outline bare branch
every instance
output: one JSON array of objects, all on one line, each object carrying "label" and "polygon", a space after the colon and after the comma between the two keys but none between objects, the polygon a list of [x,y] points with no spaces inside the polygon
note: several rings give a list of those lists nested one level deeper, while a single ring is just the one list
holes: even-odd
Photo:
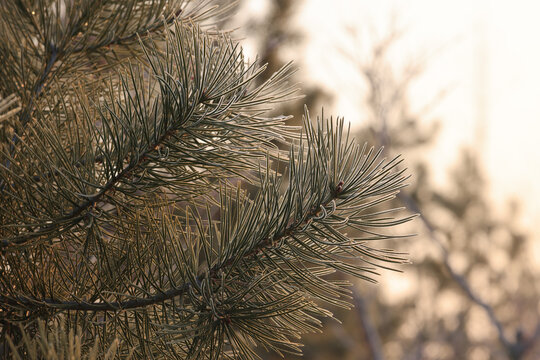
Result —
[{"label": "bare branch", "polygon": [[357,289],[352,288],[352,294],[356,310],[360,320],[371,355],[373,360],[383,360],[384,358],[383,354],[382,347],[379,335],[376,329],[371,320],[365,301],[362,296],[358,293]]},{"label": "bare branch", "polygon": [[419,218],[421,219],[425,227],[428,231],[431,239],[439,248],[443,256],[443,265],[453,279],[459,286],[466,296],[473,302],[478,305],[484,310],[493,326],[496,328],[499,340],[507,353],[512,360],[520,360],[527,353],[540,338],[540,321],[537,326],[535,333],[527,341],[521,336],[516,336],[516,340],[512,341],[505,335],[503,326],[495,314],[494,309],[476,293],[473,290],[464,277],[454,270],[449,261],[449,252],[437,236],[434,227],[421,211],[413,199],[407,194],[401,192],[398,196],[408,208],[412,211],[420,214]]}]

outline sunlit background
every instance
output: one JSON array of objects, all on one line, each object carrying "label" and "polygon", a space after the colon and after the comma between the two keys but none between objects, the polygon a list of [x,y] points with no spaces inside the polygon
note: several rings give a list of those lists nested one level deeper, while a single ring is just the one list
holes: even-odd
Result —
[{"label": "sunlit background", "polygon": [[[292,16],[288,21],[292,31],[297,31],[305,37],[296,46],[285,43],[281,56],[285,60],[292,60],[300,66],[303,82],[320,86],[335,96],[334,103],[324,105],[331,113],[343,116],[357,126],[361,126],[364,116],[361,102],[363,81],[350,62],[343,55],[343,51],[351,51],[361,62],[363,56],[369,57],[373,43],[387,35],[393,28],[403,34],[392,50],[392,61],[399,67],[405,63],[418,60],[425,62],[424,72],[411,87],[411,107],[422,107],[444,90],[445,94],[427,116],[441,120],[442,127],[438,142],[433,150],[433,165],[443,182],[445,168],[456,159],[456,150],[462,143],[473,144],[482,153],[484,169],[489,173],[491,197],[500,205],[511,198],[520,199],[524,207],[522,222],[531,227],[540,221],[540,186],[535,186],[540,172],[540,154],[537,135],[540,129],[540,44],[537,39],[540,34],[540,3],[528,0],[511,1],[461,0],[451,2],[426,0],[398,1],[368,1],[336,0],[329,3],[323,0],[303,0],[295,4]],[[273,4],[272,0],[249,0],[245,5],[261,22]],[[246,51],[254,56],[258,53],[257,37],[244,39]],[[350,35],[351,30],[358,37],[355,42]]]},{"label": "sunlit background", "polygon": [[[358,284],[358,295],[368,310],[355,313],[339,312],[338,317],[348,317],[343,325],[330,322],[325,327],[326,337],[307,338],[305,351],[307,359],[455,359],[533,359],[540,358],[539,298],[540,288],[540,236],[535,228],[540,221],[540,152],[537,145],[540,127],[540,21],[540,3],[526,0],[506,1],[475,0],[471,1],[414,0],[410,1],[326,0],[243,0],[233,24],[247,30],[238,33],[248,56],[253,59],[259,54],[272,70],[292,59],[300,69],[297,76],[313,114],[319,114],[322,106],[325,114],[343,116],[352,123],[354,132],[376,142],[381,139],[381,124],[376,123],[388,110],[387,129],[389,153],[402,152],[413,177],[410,195],[427,221],[416,220],[411,229],[419,235],[399,245],[399,249],[410,252],[413,265],[402,267],[403,273],[383,272],[377,286]],[[378,109],[372,101],[373,85],[366,74],[375,74],[384,95],[398,86],[396,109]],[[373,325],[376,339],[370,339],[363,316]],[[448,250],[448,269],[438,242]],[[410,139],[410,129],[420,133],[418,142]],[[490,320],[483,303],[495,314]],[[464,278],[465,288],[452,275]],[[472,289],[474,299],[466,291]]]}]

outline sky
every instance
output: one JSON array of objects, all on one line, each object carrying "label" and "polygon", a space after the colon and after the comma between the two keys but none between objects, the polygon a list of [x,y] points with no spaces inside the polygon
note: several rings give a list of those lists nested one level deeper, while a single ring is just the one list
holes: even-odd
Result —
[{"label": "sky", "polygon": [[[443,186],[448,176],[448,170],[456,161],[462,146],[471,146],[480,151],[481,161],[488,183],[486,191],[493,201],[495,213],[506,214],[510,199],[517,199],[522,208],[517,214],[518,220],[534,239],[533,259],[540,264],[540,234],[535,234],[535,224],[540,223],[540,186],[536,184],[540,176],[540,153],[539,149],[540,115],[540,23],[537,19],[540,9],[540,2],[527,0],[502,1],[474,0],[410,0],[406,1],[394,0],[304,0],[299,2],[295,17],[290,24],[305,35],[300,50],[296,47],[284,48],[283,59],[294,60],[309,82],[322,86],[335,95],[335,104],[325,106],[325,113],[342,116],[354,125],[361,126],[366,117],[362,105],[363,97],[362,78],[355,69],[355,65],[342,56],[344,51],[355,55],[361,63],[369,56],[373,42],[386,36],[392,24],[403,34],[393,48],[392,57],[397,69],[414,59],[424,59],[426,64],[423,74],[412,86],[410,97],[413,110],[421,108],[436,98],[440,92],[446,93],[424,118],[426,122],[437,120],[442,125],[436,144],[428,156],[435,181]],[[252,0],[247,3],[252,17],[264,17],[271,0]],[[254,44],[249,44],[249,35],[244,45],[248,53],[253,52]],[[356,34],[355,40],[351,40],[350,32]]]},{"label": "sky", "polygon": [[[511,198],[519,199],[523,207],[519,215],[521,223],[532,231],[534,225],[540,222],[540,186],[536,184],[540,176],[540,156],[538,136],[540,125],[540,45],[538,39],[540,24],[537,20],[540,9],[540,2],[520,0],[510,2],[481,0],[472,1],[412,0],[406,2],[394,0],[371,1],[365,0],[334,0],[331,5],[325,0],[305,0],[297,17],[309,35],[306,45],[305,65],[316,81],[331,89],[339,96],[333,110],[355,124],[361,124],[364,117],[358,103],[359,90],[350,85],[357,83],[353,68],[339,58],[339,48],[355,48],[360,57],[368,53],[372,39],[383,37],[393,22],[404,32],[393,54],[397,64],[416,57],[427,58],[425,72],[412,89],[411,100],[414,109],[425,104],[441,91],[446,91],[446,95],[427,118],[440,119],[442,126],[440,136],[431,156],[436,178],[442,182],[447,174],[447,168],[455,162],[461,146],[465,144],[481,149],[483,169],[488,174],[489,192],[496,208],[502,209]],[[343,28],[348,28],[356,32],[360,40],[349,44]]]}]

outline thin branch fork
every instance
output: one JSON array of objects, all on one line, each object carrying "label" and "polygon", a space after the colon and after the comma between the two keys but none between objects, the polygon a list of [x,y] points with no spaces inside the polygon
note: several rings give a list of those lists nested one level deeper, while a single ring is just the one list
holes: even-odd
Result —
[{"label": "thin branch fork", "polygon": [[[510,359],[515,360],[520,360],[533,346],[540,338],[540,322],[537,324],[535,332],[529,339],[525,339],[520,336],[516,336],[516,340],[512,341],[505,335],[503,326],[496,316],[492,307],[477,294],[473,290],[464,277],[455,271],[449,261],[449,253],[445,246],[438,238],[435,233],[435,229],[429,220],[423,214],[419,217],[428,231],[431,239],[441,250],[443,257],[443,265],[453,279],[459,286],[468,298],[473,302],[480,306],[486,313],[491,322],[496,329],[500,343],[502,344]],[[413,199],[406,194],[401,193],[397,196],[408,206],[410,210],[420,214],[422,213]]]}]

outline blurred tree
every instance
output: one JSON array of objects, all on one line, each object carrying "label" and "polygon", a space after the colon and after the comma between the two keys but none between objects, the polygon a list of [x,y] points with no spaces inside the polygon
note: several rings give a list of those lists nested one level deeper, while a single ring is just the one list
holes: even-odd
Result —
[{"label": "blurred tree", "polygon": [[[415,241],[406,243],[414,265],[407,267],[405,276],[415,291],[397,300],[385,297],[380,288],[363,284],[357,286],[357,317],[345,316],[339,311],[336,317],[345,319],[342,327],[334,324],[332,332],[306,339],[306,359],[535,359],[539,357],[540,320],[537,314],[540,278],[527,264],[530,240],[517,226],[515,206],[508,210],[508,216],[501,218],[495,215],[486,192],[487,186],[474,149],[468,148],[461,150],[455,167],[450,174],[448,186],[442,189],[434,184],[430,172],[430,164],[424,155],[436,140],[438,123],[424,124],[425,110],[415,113],[411,108],[408,95],[411,84],[419,77],[426,64],[418,61],[399,69],[392,60],[391,50],[400,40],[401,32],[390,31],[389,36],[376,43],[370,54],[352,54],[351,48],[344,51],[366,80],[367,87],[362,104],[369,112],[365,125],[358,132],[358,137],[385,146],[386,155],[404,153],[413,172],[412,184],[398,196],[414,212],[421,214],[420,223],[425,229]],[[404,245],[396,241],[392,246],[397,249],[403,249]],[[430,105],[436,104],[442,93],[436,95]]]},{"label": "blurred tree", "polygon": [[[288,80],[292,67],[282,67],[263,82],[256,80],[264,69],[245,60],[236,40],[207,24],[229,10],[210,6],[208,2],[167,1],[19,0],[0,3],[0,78],[1,151],[0,156],[0,300],[1,358],[51,359],[174,358],[179,359],[256,358],[255,345],[279,354],[300,354],[299,335],[320,330],[321,318],[332,317],[327,305],[347,307],[348,282],[331,275],[337,271],[370,281],[377,266],[406,261],[400,254],[372,247],[372,240],[390,239],[387,229],[407,221],[410,217],[391,218],[394,208],[379,212],[380,203],[389,203],[407,181],[403,171],[394,171],[400,160],[382,160],[380,150],[357,145],[345,130],[343,122],[322,119],[312,122],[306,110],[302,135],[284,124],[288,117],[268,115],[268,109],[294,95]],[[247,183],[257,191],[244,191]]]},{"label": "blurred tree", "polygon": [[[405,300],[403,312],[395,304],[379,310],[383,312],[392,311],[399,315],[402,330],[413,326],[419,330],[409,340],[393,339],[401,354],[398,358],[427,359],[483,358],[510,359],[536,358],[532,350],[540,334],[540,318],[536,315],[540,289],[536,286],[514,286],[520,282],[538,284],[540,279],[527,265],[527,239],[516,224],[513,209],[506,218],[499,218],[492,212],[483,176],[474,149],[466,148],[461,151],[455,168],[450,175],[448,188],[442,189],[433,184],[429,174],[429,163],[421,155],[434,140],[437,129],[436,123],[427,128],[420,126],[422,114],[416,114],[410,109],[408,92],[411,82],[421,73],[424,63],[413,64],[400,70],[392,66],[389,50],[398,41],[399,33],[393,32],[375,47],[371,62],[359,67],[369,83],[368,103],[372,116],[367,132],[385,146],[385,152],[390,155],[397,152],[406,154],[416,176],[411,186],[399,198],[413,211],[420,213],[425,230],[420,241],[420,247],[426,247],[425,241],[430,241],[438,252],[420,252],[412,259],[421,282],[416,299]],[[411,308],[411,302],[425,307],[420,310]],[[512,327],[516,333],[515,338],[507,334]],[[386,334],[386,328],[380,328],[379,333]],[[415,246],[410,251],[421,250]],[[391,328],[400,329],[394,323]]]}]

